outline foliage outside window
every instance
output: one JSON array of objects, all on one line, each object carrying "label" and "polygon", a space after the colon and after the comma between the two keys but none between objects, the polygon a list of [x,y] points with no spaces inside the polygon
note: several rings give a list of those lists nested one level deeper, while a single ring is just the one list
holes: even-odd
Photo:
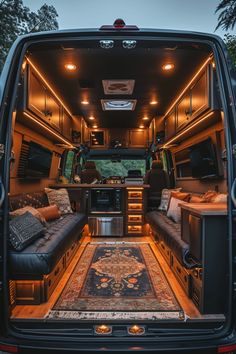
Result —
[{"label": "foliage outside window", "polygon": [[142,159],[138,160],[124,160],[116,161],[108,160],[104,159],[106,160],[92,160],[95,162],[97,170],[99,171],[101,175],[105,177],[114,176],[127,176],[129,170],[139,170],[141,171],[141,175],[144,176],[146,172],[146,160]]},{"label": "foliage outside window", "polygon": [[74,157],[75,155],[74,151],[68,151],[67,156],[66,154],[66,158],[64,170],[64,174],[63,174],[68,180],[69,181],[71,180],[73,168]]}]

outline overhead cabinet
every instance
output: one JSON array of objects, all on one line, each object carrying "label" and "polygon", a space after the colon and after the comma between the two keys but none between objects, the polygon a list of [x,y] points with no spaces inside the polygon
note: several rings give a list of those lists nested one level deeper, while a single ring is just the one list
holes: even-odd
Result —
[{"label": "overhead cabinet", "polygon": [[168,140],[194,120],[203,114],[208,110],[216,109],[215,102],[212,98],[214,86],[212,83],[213,77],[213,68],[209,64],[199,75],[189,88],[185,91],[165,118],[165,137],[166,141]]},{"label": "overhead cabinet", "polygon": [[35,71],[28,64],[26,73],[25,98],[25,107],[24,109],[42,120],[55,130],[63,135],[71,141],[71,132],[70,130],[72,118],[70,116],[54,94],[47,86]]}]

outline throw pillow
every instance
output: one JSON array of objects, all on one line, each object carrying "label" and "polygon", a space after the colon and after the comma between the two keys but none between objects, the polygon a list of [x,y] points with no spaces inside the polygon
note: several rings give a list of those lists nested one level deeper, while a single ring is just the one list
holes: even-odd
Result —
[{"label": "throw pillow", "polygon": [[45,191],[47,195],[48,199],[50,205],[54,205],[56,204],[58,208],[62,215],[64,214],[73,213],[70,202],[68,193],[66,189],[65,188],[57,189],[53,189],[45,188]]},{"label": "throw pillow", "polygon": [[227,194],[226,194],[221,193],[217,194],[215,198],[212,198],[212,202],[215,203],[227,203]]},{"label": "throw pillow", "polygon": [[203,196],[203,198],[206,203],[211,203],[213,200],[218,194],[216,191],[210,190],[206,192]]},{"label": "throw pillow", "polygon": [[186,204],[186,202],[182,200],[173,197],[172,196],[169,205],[169,207],[167,213],[167,217],[171,218],[174,222],[179,223],[181,222],[181,210],[180,205],[182,204]]},{"label": "throw pillow", "polygon": [[22,250],[36,239],[42,235],[43,235],[45,229],[40,221],[29,212],[28,211],[22,215],[18,216],[17,216],[10,221],[9,226],[9,240],[12,246],[16,251],[20,251]]},{"label": "throw pillow", "polygon": [[174,198],[188,202],[190,198],[191,194],[186,192],[184,192],[172,191],[171,193],[171,197],[175,197]]},{"label": "throw pillow", "polygon": [[19,209],[13,210],[15,211],[10,212],[10,216],[13,217],[19,216],[25,214],[27,212],[29,212],[35,217],[44,225],[46,226],[46,220],[44,216],[40,214],[38,210],[30,206],[26,206],[24,207]]},{"label": "throw pillow", "polygon": [[171,192],[174,191],[180,191],[181,189],[182,188],[177,188],[175,189],[163,189],[162,192],[161,197],[161,201],[159,206],[158,209],[163,211],[167,211],[167,210],[169,203],[171,195]]},{"label": "throw pillow", "polygon": [[59,219],[61,216],[61,212],[59,210],[57,205],[55,204],[56,205],[51,205],[47,207],[37,209],[40,214],[44,217],[46,221],[51,221],[57,219]]},{"label": "throw pillow", "polygon": [[206,201],[202,198],[204,197],[196,196],[191,196],[189,202],[192,203],[203,203]]}]

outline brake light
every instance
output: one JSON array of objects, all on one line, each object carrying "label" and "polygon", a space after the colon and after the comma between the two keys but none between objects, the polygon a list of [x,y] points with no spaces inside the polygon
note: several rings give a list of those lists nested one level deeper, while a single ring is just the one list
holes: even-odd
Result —
[{"label": "brake light", "polygon": [[0,344],[0,351],[4,351],[10,353],[18,353],[18,347],[16,346],[10,345]]},{"label": "brake light", "polygon": [[126,25],[123,19],[116,19],[113,25],[105,25],[101,26],[99,30],[139,30],[139,28],[135,25]]},{"label": "brake light", "polygon": [[228,353],[232,352],[236,350],[236,344],[231,345],[223,346],[218,347],[218,348],[217,352],[220,353]]}]

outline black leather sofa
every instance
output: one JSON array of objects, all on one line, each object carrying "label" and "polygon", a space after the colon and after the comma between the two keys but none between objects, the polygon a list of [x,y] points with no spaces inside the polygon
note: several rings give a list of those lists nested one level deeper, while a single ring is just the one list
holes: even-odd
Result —
[{"label": "black leather sofa", "polygon": [[[44,236],[37,239],[31,244],[21,251],[10,250],[9,258],[10,270],[10,278],[13,284],[14,282],[15,299],[17,303],[40,303],[47,300],[51,293],[60,279],[59,273],[62,275],[73,255],[79,243],[79,239],[83,229],[87,221],[86,214],[75,212],[72,214],[67,214],[56,220],[48,223]],[[37,208],[48,206],[47,195],[43,192],[35,192],[9,197],[10,211],[18,209],[28,205]],[[29,295],[26,290],[27,286],[36,289]],[[51,287],[50,292],[46,284],[50,284]],[[32,301],[26,299],[31,297]]]},{"label": "black leather sofa", "polygon": [[187,262],[186,258],[189,252],[189,245],[185,241],[181,239],[181,223],[176,223],[166,216],[166,213],[161,211],[151,211],[146,214],[146,220],[150,225],[154,235],[158,238],[159,241],[164,241],[165,245],[170,248],[171,251],[182,265],[189,267],[189,263]]}]

